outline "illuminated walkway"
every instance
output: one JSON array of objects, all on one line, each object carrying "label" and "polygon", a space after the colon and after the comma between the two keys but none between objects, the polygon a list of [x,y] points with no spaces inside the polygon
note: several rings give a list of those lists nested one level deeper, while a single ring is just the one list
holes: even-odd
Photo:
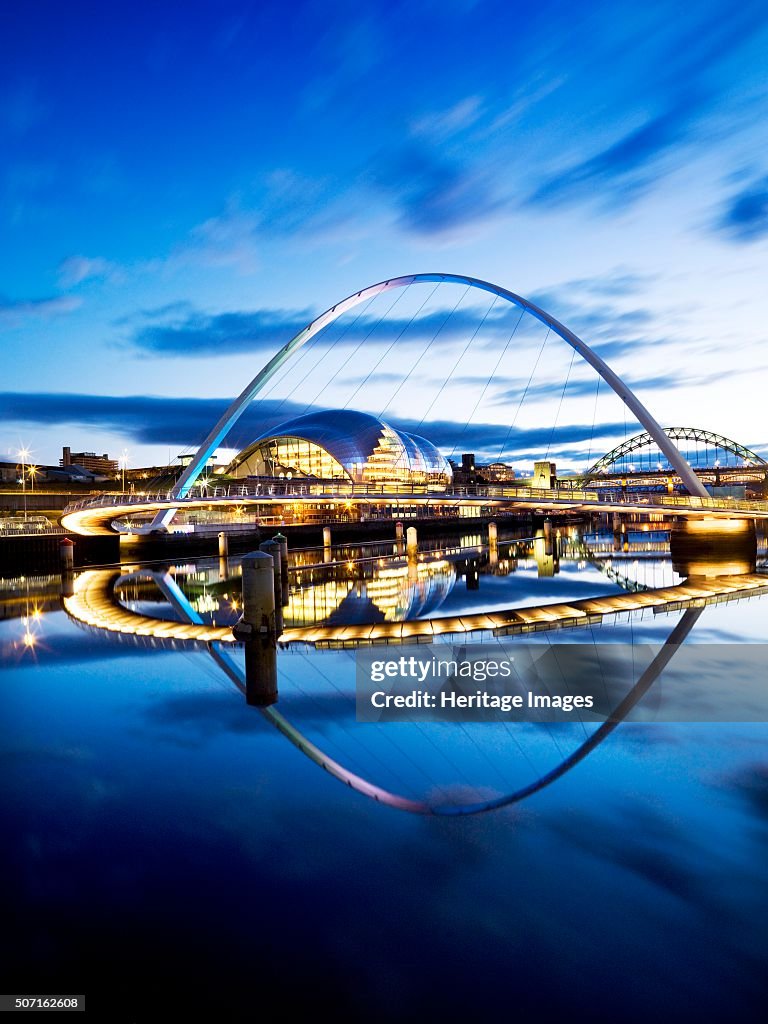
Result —
[{"label": "illuminated walkway", "polygon": [[[489,630],[496,636],[520,634],[599,623],[606,616],[650,608],[657,612],[671,612],[753,594],[768,592],[768,576],[746,575],[691,579],[671,587],[570,602],[430,619],[340,626],[323,625],[286,629],[278,640],[282,645],[309,644],[320,646],[355,646],[372,643],[427,642],[440,635],[457,635]],[[132,612],[114,598],[114,586],[123,578],[117,570],[87,570],[76,578],[73,596],[64,599],[65,609],[72,618],[86,625],[112,632],[169,640],[234,643],[231,627],[155,618]]]},{"label": "illuminated walkway", "polygon": [[144,514],[156,515],[166,509],[193,510],[236,507],[244,511],[255,506],[294,505],[313,505],[324,501],[355,505],[423,506],[427,515],[432,510],[491,508],[496,511],[579,512],[659,513],[673,515],[732,519],[745,518],[768,518],[768,501],[752,501],[724,498],[654,494],[602,495],[593,490],[552,490],[494,485],[477,489],[477,493],[469,494],[464,491],[429,492],[425,489],[407,488],[386,491],[373,485],[301,485],[295,484],[265,488],[263,493],[234,487],[210,496],[176,497],[168,495],[108,495],[68,506],[61,520],[64,530],[85,535],[108,535],[116,533],[111,524],[114,520]]}]

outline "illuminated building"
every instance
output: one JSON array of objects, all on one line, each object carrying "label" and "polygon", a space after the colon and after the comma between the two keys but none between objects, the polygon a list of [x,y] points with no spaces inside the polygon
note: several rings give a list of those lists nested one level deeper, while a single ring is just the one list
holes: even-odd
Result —
[{"label": "illuminated building", "polygon": [[283,423],[257,438],[235,458],[226,473],[237,478],[260,477],[313,481],[335,481],[358,484],[392,485],[403,484],[424,486],[436,490],[444,490],[452,481],[451,467],[435,446],[425,438],[402,431],[369,414],[351,410],[317,411]]}]

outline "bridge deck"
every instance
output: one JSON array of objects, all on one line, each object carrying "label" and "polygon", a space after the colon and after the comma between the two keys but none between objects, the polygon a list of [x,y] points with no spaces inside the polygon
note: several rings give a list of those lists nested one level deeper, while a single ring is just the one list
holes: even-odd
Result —
[{"label": "bridge deck", "polygon": [[63,528],[82,534],[110,534],[115,531],[109,526],[114,520],[133,515],[158,513],[170,509],[188,510],[236,507],[243,508],[284,504],[303,505],[343,500],[353,505],[426,506],[434,508],[483,507],[514,510],[646,513],[723,518],[768,518],[768,501],[655,494],[602,494],[595,490],[547,490],[523,487],[487,486],[468,494],[465,488],[439,492],[414,487],[388,490],[372,485],[285,485],[266,488],[264,492],[227,488],[208,496],[178,498],[167,495],[104,496],[98,499],[76,503],[67,508],[62,518]]}]

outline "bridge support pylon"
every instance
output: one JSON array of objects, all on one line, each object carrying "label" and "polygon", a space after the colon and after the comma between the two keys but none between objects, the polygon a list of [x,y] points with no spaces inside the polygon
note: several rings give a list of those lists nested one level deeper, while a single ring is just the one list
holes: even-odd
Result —
[{"label": "bridge support pylon", "polygon": [[713,519],[709,520],[684,520],[676,524],[670,535],[670,547],[673,569],[683,577],[702,576],[706,577],[743,575],[756,572],[757,544],[755,521],[751,519]]}]

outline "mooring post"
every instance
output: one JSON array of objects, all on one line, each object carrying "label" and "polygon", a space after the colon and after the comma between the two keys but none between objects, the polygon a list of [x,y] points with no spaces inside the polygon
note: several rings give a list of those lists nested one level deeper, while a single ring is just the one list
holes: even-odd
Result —
[{"label": "mooring post", "polygon": [[278,698],[277,679],[277,633],[275,615],[274,561],[267,552],[257,551],[244,556],[242,560],[242,582],[243,614],[232,631],[236,639],[245,642],[246,701],[248,705],[261,707],[275,704]]},{"label": "mooring post", "polygon": [[488,524],[489,554],[489,564],[494,570],[498,564],[498,530],[496,522],[492,521]]},{"label": "mooring post", "polygon": [[418,542],[417,531],[415,527],[408,527],[406,534],[406,541],[407,557],[410,559],[416,559],[418,556]]},{"label": "mooring post", "polygon": [[283,627],[282,598],[282,577],[280,544],[273,539],[262,542],[259,546],[259,550],[267,554],[272,558],[273,564],[273,577],[275,616],[276,629],[278,636],[282,633]]},{"label": "mooring post", "polygon": [[323,553],[324,561],[327,562],[331,561],[332,554],[331,551],[331,529],[328,525],[323,528],[323,547],[324,551]]},{"label": "mooring post", "polygon": [[218,549],[220,558],[228,558],[228,536],[226,532],[222,531],[218,533]]},{"label": "mooring post", "polygon": [[62,597],[72,597],[74,593],[74,544],[69,538],[65,537],[60,543],[59,548],[59,553],[62,577],[61,590]]},{"label": "mooring post", "polygon": [[283,607],[288,606],[290,593],[289,586],[288,559],[288,541],[286,537],[278,532],[272,539],[280,545],[281,567],[282,598],[281,603]]}]

